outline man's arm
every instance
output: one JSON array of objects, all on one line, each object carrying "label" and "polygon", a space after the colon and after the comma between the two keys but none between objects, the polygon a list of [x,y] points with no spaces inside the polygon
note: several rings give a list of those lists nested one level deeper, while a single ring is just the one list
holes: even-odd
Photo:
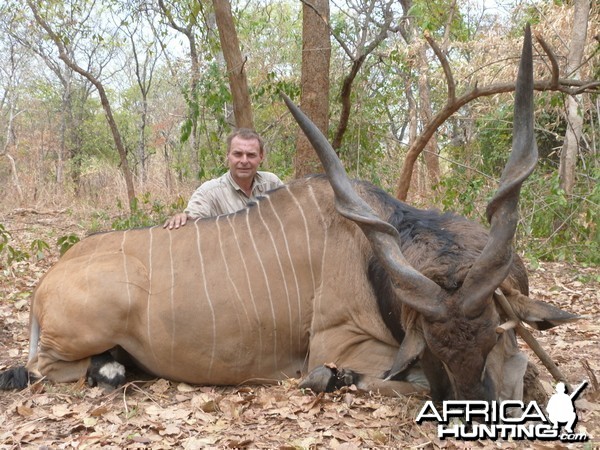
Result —
[{"label": "man's arm", "polygon": [[192,220],[198,218],[210,217],[216,215],[212,207],[213,200],[209,189],[207,189],[207,184],[205,183],[195,190],[192,195],[184,212],[176,214],[164,223],[163,228],[171,230],[174,229],[178,229],[186,224],[188,220]]}]

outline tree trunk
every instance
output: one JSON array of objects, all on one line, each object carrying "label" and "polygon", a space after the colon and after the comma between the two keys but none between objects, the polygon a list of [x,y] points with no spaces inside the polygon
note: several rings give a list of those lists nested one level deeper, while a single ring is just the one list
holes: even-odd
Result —
[{"label": "tree trunk", "polygon": [[[327,136],[329,123],[329,86],[330,82],[329,73],[331,50],[329,27],[329,0],[316,0],[311,3],[314,8],[303,2],[303,28],[301,88],[301,106],[303,110],[322,132]],[[295,177],[299,178],[308,174],[323,171],[318,158],[304,134],[299,130],[296,143]]]},{"label": "tree trunk", "polygon": [[4,156],[8,159],[11,170],[14,185],[18,195],[20,203],[22,204],[24,200],[24,196],[20,184],[16,164],[14,159],[8,151],[13,133],[13,124],[15,115],[14,112],[16,99],[14,97],[10,103],[9,110],[9,115],[6,132],[6,137],[4,147],[0,153],[0,156]]},{"label": "tree trunk", "polygon": [[221,46],[227,67],[228,75],[233,101],[235,124],[239,127],[254,129],[252,110],[245,69],[244,66],[246,62],[241,53],[239,42],[231,10],[231,6],[229,0],[213,0],[213,4],[215,12],[215,16],[219,33]]},{"label": "tree trunk", "polygon": [[[575,182],[575,173],[578,154],[578,149],[583,127],[583,118],[579,110],[577,100],[572,96],[568,96],[566,102],[566,119],[567,125],[563,145],[561,150],[559,172],[560,186],[568,194],[572,193]],[[574,15],[566,71],[569,76],[578,79],[579,77],[579,68],[583,55],[587,32],[587,25],[589,17],[590,8],[590,4],[589,0],[574,0]]]}]

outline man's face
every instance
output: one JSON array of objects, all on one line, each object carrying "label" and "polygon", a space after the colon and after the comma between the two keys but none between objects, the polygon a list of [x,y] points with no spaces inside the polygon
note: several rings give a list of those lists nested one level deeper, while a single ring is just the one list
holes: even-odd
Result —
[{"label": "man's face", "polygon": [[259,143],[257,139],[243,139],[236,136],[231,142],[230,148],[227,154],[227,159],[230,171],[234,179],[238,184],[252,182],[253,179],[264,156],[260,149]]}]

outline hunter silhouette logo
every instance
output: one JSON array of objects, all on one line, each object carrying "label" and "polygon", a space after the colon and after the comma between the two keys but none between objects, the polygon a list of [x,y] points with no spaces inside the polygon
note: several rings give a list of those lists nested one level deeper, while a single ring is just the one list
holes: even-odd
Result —
[{"label": "hunter silhouette logo", "polygon": [[[574,402],[587,385],[588,381],[584,381],[568,395],[565,383],[557,383],[554,394],[549,399],[544,412],[535,400],[527,403],[515,400],[498,401],[469,400],[471,401],[454,400],[444,401],[439,410],[432,401],[427,401],[416,418],[416,423],[420,424],[425,421],[437,421],[438,437],[442,439],[452,438],[466,440],[498,439],[529,440],[559,440],[563,442],[584,442],[589,439],[586,433],[575,433],[574,428],[578,420]],[[564,429],[561,433],[561,424]]]},{"label": "hunter silhouette logo", "polygon": [[556,384],[556,393],[552,395],[548,402],[546,409],[548,414],[548,418],[553,424],[553,429],[558,429],[560,423],[566,423],[564,429],[567,433],[571,434],[575,433],[573,429],[578,419],[575,409],[574,402],[578,396],[587,385],[587,381],[583,381],[570,395],[566,393],[566,387],[564,383],[560,382]]}]

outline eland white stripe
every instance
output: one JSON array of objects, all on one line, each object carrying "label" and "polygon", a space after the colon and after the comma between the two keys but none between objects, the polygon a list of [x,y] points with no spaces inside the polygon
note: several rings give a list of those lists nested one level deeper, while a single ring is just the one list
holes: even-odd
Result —
[{"label": "eland white stripe", "polygon": [[251,283],[250,275],[244,253],[241,248],[239,238],[236,231],[236,227],[232,224],[231,220],[233,216],[228,214],[226,217],[228,225],[230,226],[239,254],[239,258],[242,262],[246,276],[246,281],[250,298],[256,317],[256,321],[257,325],[259,342],[258,367],[259,371],[262,367],[263,340],[262,333],[262,328],[260,325],[260,317]]},{"label": "eland white stripe", "polygon": [[196,230],[197,245],[199,260],[200,260],[202,279],[202,285],[203,285],[207,303],[208,303],[210,310],[212,322],[212,342],[211,357],[208,369],[208,378],[210,379],[216,353],[217,333],[215,312],[212,300],[209,292],[205,269],[204,260],[201,248],[201,237],[198,225],[198,219],[194,223]]},{"label": "eland white stripe", "polygon": [[309,229],[306,217],[303,210],[302,206],[296,197],[290,189],[286,185],[285,187],[286,191],[290,194],[291,197],[298,209],[300,213],[303,223],[305,230],[305,234],[307,246],[308,254],[308,260],[312,278],[312,287],[314,292],[316,285],[315,274],[312,262],[312,250],[310,240],[310,236]]},{"label": "eland white stripe", "polygon": [[[281,219],[269,196],[267,196],[266,200],[269,204],[278,222],[283,238],[292,273],[294,280],[295,287],[297,299],[297,311],[298,317],[302,318],[302,313],[301,296],[300,287],[297,276],[296,268],[293,261],[285,228]],[[298,339],[302,339],[302,327],[303,325],[302,320],[298,320],[298,324],[299,330]],[[286,283],[286,292],[287,290],[287,281]],[[287,185],[285,188],[287,189]]]},{"label": "eland white stripe", "polygon": [[[90,270],[93,266],[92,262],[93,262],[95,256],[98,250],[100,240],[101,239],[97,240],[93,251],[88,255],[87,262],[85,265],[85,269],[84,273],[85,279],[85,285],[89,287],[89,274]],[[90,297],[91,291],[87,290],[86,294],[83,300],[84,304],[87,304]],[[72,275],[66,272],[65,271],[64,276],[70,277]]]},{"label": "eland white stripe", "polygon": [[151,320],[151,306],[153,295],[153,288],[151,280],[152,280],[153,270],[154,265],[152,261],[153,251],[153,231],[155,227],[149,228],[149,244],[148,267],[148,279],[150,280],[147,298],[146,313],[147,314],[146,321],[146,326],[147,342],[153,357],[157,365],[160,362],[154,350],[152,335]]},{"label": "eland white stripe", "polygon": [[[273,326],[273,349],[274,367],[277,367],[278,349],[277,324],[274,305],[272,295],[270,284],[268,278],[266,269],[260,253],[258,249],[252,232],[249,232],[249,237],[259,262],[265,283],[271,311]],[[251,230],[249,219],[249,209],[245,209],[245,217],[248,230]]]},{"label": "eland white stripe", "polygon": [[171,318],[171,334],[170,361],[171,367],[174,362],[175,337],[176,333],[175,326],[176,321],[175,314],[174,296],[175,284],[175,272],[173,254],[172,242],[172,238],[173,234],[169,232],[169,248],[170,270],[171,279],[170,288],[170,296]]},{"label": "eland white stripe", "polygon": [[[283,266],[277,245],[274,237],[269,225],[264,219],[261,208],[261,203],[257,203],[256,207],[259,213],[259,216],[262,223],[270,238],[277,261],[278,266],[283,280],[283,284],[286,295],[288,311],[289,329],[292,330],[293,322],[291,304],[287,278],[284,271]],[[293,348],[293,334],[294,333],[290,332],[290,348]]]},{"label": "eland white stripe", "polygon": [[127,264],[127,260],[125,248],[126,237],[129,230],[123,232],[121,247],[123,258],[123,265],[125,276],[125,281],[127,293],[128,303],[128,310],[126,319],[125,324],[125,330],[127,330],[129,326],[129,317],[131,313],[132,302],[128,269]]},{"label": "eland white stripe", "polygon": [[232,278],[228,260],[227,256],[223,247],[223,237],[222,237],[220,221],[224,220],[223,218],[228,216],[218,216],[215,221],[217,227],[217,231],[219,246],[224,265],[227,278],[235,294],[235,298],[236,298],[243,311],[249,324],[251,324],[251,320],[247,309],[236,283]]},{"label": "eland white stripe", "polygon": [[[242,330],[239,309],[240,305],[243,311],[250,328],[251,326],[251,320],[244,302],[238,288],[231,275],[228,259],[224,249],[220,223],[224,216],[218,216],[215,220],[217,231],[217,242],[218,240],[221,255],[225,269],[227,280],[234,291],[235,297],[239,306],[235,308],[235,313],[238,326],[238,330]],[[238,346],[238,355],[241,355],[244,350],[242,346]],[[237,369],[239,373],[242,369],[239,365]]]},{"label": "eland white stripe", "polygon": [[[315,293],[313,301],[313,311],[311,323],[311,334],[313,333],[314,327],[314,322],[317,315],[318,315],[322,326],[324,325],[324,316],[320,314],[315,314],[316,311],[319,311],[323,300],[323,283],[325,278],[324,274],[325,266],[325,259],[328,246],[329,229],[325,225],[325,220],[324,216],[314,192],[312,186],[309,186],[309,195],[316,209],[319,213],[324,233],[321,258],[321,272],[319,288],[315,288]],[[316,309],[318,305],[319,309]]]}]

